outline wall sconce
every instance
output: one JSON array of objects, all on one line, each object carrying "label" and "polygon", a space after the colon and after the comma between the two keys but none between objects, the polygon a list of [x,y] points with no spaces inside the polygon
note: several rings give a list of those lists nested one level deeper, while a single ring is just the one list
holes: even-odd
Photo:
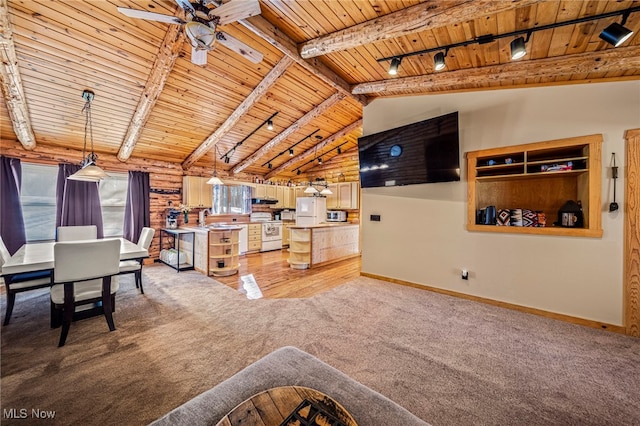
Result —
[{"label": "wall sconce", "polygon": [[394,57],[391,61],[391,63],[388,72],[389,75],[397,75],[399,66],[401,62],[402,58],[398,57]]},{"label": "wall sconce", "polygon": [[619,46],[630,37],[634,33],[624,26],[629,15],[629,13],[625,13],[620,24],[616,23],[611,24],[600,33],[599,37],[603,40],[617,48]]}]

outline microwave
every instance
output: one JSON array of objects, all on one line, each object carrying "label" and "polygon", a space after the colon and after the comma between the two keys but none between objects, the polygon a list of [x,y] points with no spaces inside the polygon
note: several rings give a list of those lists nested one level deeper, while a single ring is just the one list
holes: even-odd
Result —
[{"label": "microwave", "polygon": [[347,212],[343,211],[327,211],[327,222],[346,222],[347,220]]}]

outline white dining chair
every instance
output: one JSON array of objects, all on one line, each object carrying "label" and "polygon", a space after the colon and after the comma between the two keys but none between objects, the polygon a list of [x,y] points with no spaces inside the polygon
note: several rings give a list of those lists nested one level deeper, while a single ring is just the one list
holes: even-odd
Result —
[{"label": "white dining chair", "polygon": [[[120,262],[120,274],[135,273],[135,280],[136,288],[140,289],[141,294],[144,294],[142,282],[142,275],[143,258],[127,260]],[[139,246],[147,250],[148,250],[151,244],[155,231],[153,228],[148,227],[144,227],[141,231],[137,244]]]},{"label": "white dining chair", "polygon": [[[44,271],[39,271],[20,273],[5,277],[4,281],[6,289],[7,299],[7,305],[3,325],[8,325],[11,317],[15,302],[17,293],[51,286],[52,282],[52,275],[49,269]],[[6,246],[0,237],[0,269],[11,256]]]},{"label": "white dining chair", "polygon": [[[104,314],[110,331],[116,330],[112,314],[115,309],[115,294],[118,289],[118,281],[120,249],[120,240],[107,240],[64,242],[59,242],[54,245],[54,284],[51,288],[51,321],[52,327],[62,326],[58,347],[64,346],[72,322],[78,306],[98,304],[96,312]],[[81,309],[84,315],[86,310]]]},{"label": "white dining chair", "polygon": [[61,242],[66,241],[93,240],[97,239],[97,225],[87,225],[85,226],[59,226],[57,229],[56,240]]}]

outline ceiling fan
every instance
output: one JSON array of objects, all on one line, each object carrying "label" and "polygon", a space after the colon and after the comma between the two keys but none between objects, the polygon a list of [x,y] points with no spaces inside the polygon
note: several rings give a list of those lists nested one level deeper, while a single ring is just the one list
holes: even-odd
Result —
[{"label": "ceiling fan", "polygon": [[180,17],[133,9],[118,7],[119,12],[129,17],[182,25],[192,47],[191,62],[197,65],[205,65],[207,61],[207,52],[212,50],[216,41],[220,43],[254,63],[262,62],[263,54],[257,52],[236,38],[222,31],[217,31],[218,25],[224,25],[262,13],[258,0],[232,0],[224,4],[220,1],[214,0],[195,0],[191,3],[187,0],[174,0],[185,12],[186,21]]}]

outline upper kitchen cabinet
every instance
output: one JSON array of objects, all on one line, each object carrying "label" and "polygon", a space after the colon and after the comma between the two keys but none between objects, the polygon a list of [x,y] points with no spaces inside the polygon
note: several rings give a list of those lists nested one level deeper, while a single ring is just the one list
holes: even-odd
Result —
[{"label": "upper kitchen cabinet", "polygon": [[255,184],[254,187],[253,198],[270,199],[277,199],[277,185],[259,184]]},{"label": "upper kitchen cabinet", "polygon": [[333,194],[327,196],[327,209],[358,209],[359,187],[357,182],[341,182],[339,183],[334,183],[329,185],[329,188]]},{"label": "upper kitchen cabinet", "polygon": [[[521,145],[467,152],[468,206],[467,230],[474,231],[591,237],[601,237],[603,232],[601,225],[601,153],[602,135],[598,134]],[[577,212],[583,223],[562,223],[560,216],[561,210],[569,200],[581,202],[582,210]],[[487,212],[487,207],[491,208],[490,218]]]},{"label": "upper kitchen cabinet", "polygon": [[294,188],[292,187],[279,185],[275,186],[276,190],[276,197],[278,201],[277,204],[271,206],[271,208],[281,209],[284,208],[284,209],[295,208],[295,203]]},{"label": "upper kitchen cabinet", "polygon": [[212,208],[212,185],[205,183],[210,179],[206,177],[190,176],[183,176],[183,204],[193,208]]}]

